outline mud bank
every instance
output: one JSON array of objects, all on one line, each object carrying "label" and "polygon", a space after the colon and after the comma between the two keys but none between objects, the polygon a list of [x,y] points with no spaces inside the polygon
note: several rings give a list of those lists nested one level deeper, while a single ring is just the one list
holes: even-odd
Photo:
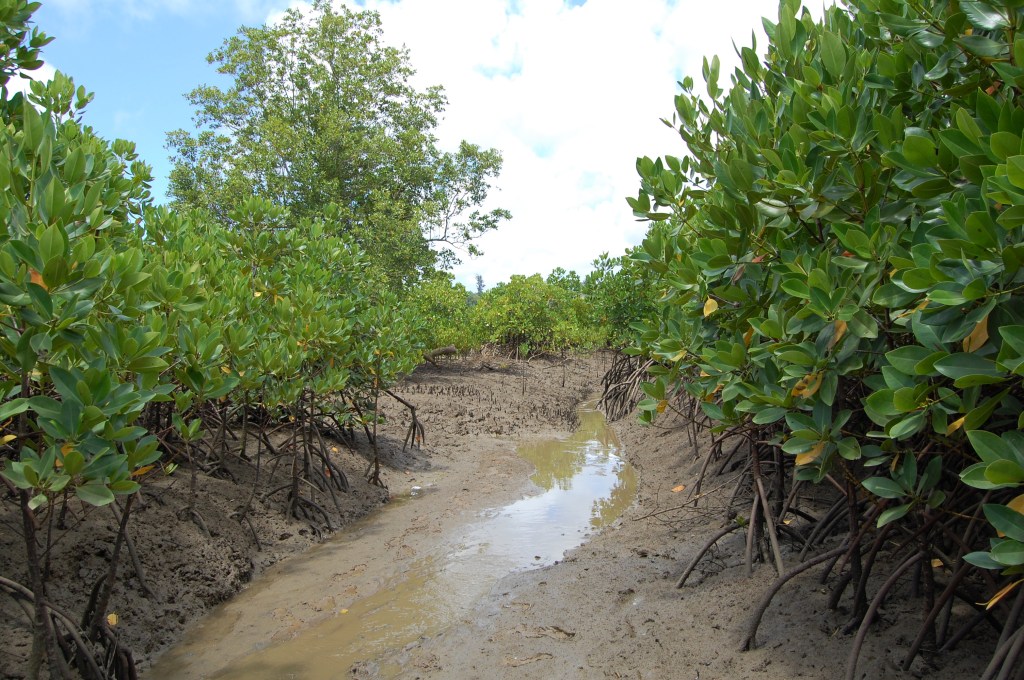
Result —
[{"label": "mud bank", "polygon": [[[361,433],[353,449],[338,442],[333,457],[353,485],[350,493],[340,495],[341,513],[329,507],[335,527],[352,524],[392,498],[403,499],[414,486],[447,489],[453,494],[437,517],[419,516],[416,526],[429,537],[445,513],[471,512],[518,497],[531,466],[515,454],[515,445],[528,438],[570,432],[575,424],[574,405],[592,394],[607,363],[599,357],[523,362],[477,356],[436,367],[424,366],[395,391],[415,405],[427,432],[421,447],[402,450],[409,419],[406,409],[393,400],[381,401],[388,419],[379,437],[387,490],[366,483],[364,475],[371,452]],[[211,608],[236,594],[268,567],[312,548],[324,538],[313,525],[285,517],[280,496],[261,501],[261,494],[270,488],[266,473],[246,522],[239,521],[237,513],[252,493],[255,469],[251,462],[229,459],[221,476],[198,475],[198,493],[194,501],[189,495],[189,471],[180,467],[173,475],[153,481],[137,500],[128,531],[138,560],[138,571],[127,553],[121,558],[119,578],[109,609],[118,616],[118,631],[135,656],[143,675],[158,655],[183,637],[187,628]],[[106,572],[118,521],[110,508],[69,507],[68,532],[56,541],[51,557],[50,600],[76,618],[80,617],[92,585]],[[0,678],[21,678],[31,643],[26,615],[10,598],[0,595]],[[24,546],[19,532],[20,520],[15,503],[8,499],[0,505],[0,574],[23,583]],[[399,542],[395,550],[409,550],[407,543]],[[324,598],[308,594],[314,605]]]},{"label": "mud bank", "polygon": [[[788,584],[765,614],[754,651],[738,651],[752,611],[777,575],[770,563],[758,563],[748,576],[741,531],[727,537],[701,562],[681,590],[674,587],[686,565],[727,517],[720,493],[703,496],[696,505],[685,500],[704,459],[703,442],[694,447],[684,423],[662,418],[656,427],[641,427],[630,416],[612,424],[639,479],[636,501],[617,522],[553,565],[504,577],[466,609],[455,624],[357,663],[337,666],[337,678],[677,678],[689,680],[720,678],[835,678],[843,675],[853,636],[841,632],[848,612],[827,608],[827,592],[814,569]],[[187,480],[169,480],[146,500],[131,529],[151,593],[144,592],[130,562],[125,561],[113,606],[146,677],[176,677],[173,664],[152,670],[152,661],[212,606],[230,597],[270,564],[284,604],[252,625],[254,644],[286,643],[304,629],[341,616],[341,612],[386,587],[405,566],[428,554],[440,536],[485,510],[522,498],[532,466],[514,451],[525,440],[572,432],[575,403],[595,393],[610,359],[601,355],[562,362],[509,362],[478,358],[418,370],[396,393],[415,404],[427,430],[421,450],[401,450],[409,418],[397,402],[388,404],[389,422],[382,440],[387,482],[397,506],[361,522],[349,542],[312,548],[342,550],[337,573],[318,580],[288,579],[303,561],[281,559],[309,550],[318,539],[308,525],[283,518],[279,504],[261,504],[251,530],[230,517],[247,492],[245,465],[233,470],[236,480],[201,479],[201,506],[209,535],[181,513],[187,502]],[[901,585],[886,604],[866,640],[856,678],[967,678],[980,676],[992,648],[968,637],[954,652],[915,661],[909,672],[899,670],[921,615],[921,603]],[[115,528],[112,516],[97,511],[84,518],[77,543],[60,543],[52,564],[62,581],[92,583],[101,572]],[[15,677],[30,640],[15,624],[22,613],[4,609],[0,632],[11,642],[0,649],[0,674]],[[379,506],[386,496],[380,489],[356,484],[345,513],[349,522]],[[22,549],[7,517],[0,530],[1,574],[14,573]],[[339,449],[338,458],[353,481],[361,479],[368,451]],[[85,601],[83,592],[67,588],[54,593],[70,610]],[[217,630],[195,627],[193,634],[215,636]],[[790,547],[784,550],[789,565],[798,561]]]}]

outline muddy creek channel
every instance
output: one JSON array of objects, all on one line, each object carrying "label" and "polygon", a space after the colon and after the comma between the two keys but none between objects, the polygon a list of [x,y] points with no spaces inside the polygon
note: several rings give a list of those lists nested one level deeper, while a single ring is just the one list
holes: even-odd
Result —
[{"label": "muddy creek channel", "polygon": [[[523,443],[516,452],[535,467],[523,498],[500,507],[474,513],[453,524],[434,520],[452,502],[443,498],[443,484],[414,487],[409,494],[395,497],[383,510],[351,526],[304,555],[283,562],[268,570],[242,593],[216,609],[192,629],[181,644],[165,653],[145,676],[149,679],[209,678],[226,679],[338,678],[357,663],[370,663],[471,617],[472,606],[508,574],[553,564],[597,530],[612,524],[634,500],[637,477],[621,456],[620,444],[600,413],[587,404],[579,410],[580,426],[569,438]],[[401,670],[383,661],[375,670],[382,677],[389,677]]]}]

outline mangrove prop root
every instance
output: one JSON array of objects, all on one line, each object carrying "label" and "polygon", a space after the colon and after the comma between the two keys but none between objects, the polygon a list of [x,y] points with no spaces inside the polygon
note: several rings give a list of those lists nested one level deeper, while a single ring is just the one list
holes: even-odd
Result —
[{"label": "mangrove prop root", "polygon": [[844,546],[818,555],[796,566],[786,573],[779,577],[762,598],[747,627],[746,633],[740,645],[740,651],[748,651],[754,648],[757,630],[764,615],[775,596],[786,583],[805,571],[817,565],[842,555],[846,552],[848,546]]},{"label": "mangrove prop root", "polygon": [[1007,624],[1004,628],[997,643],[997,647],[1003,644],[1009,636],[1013,626],[1020,615],[1024,601],[1024,587],[1019,589],[1007,620]]},{"label": "mangrove prop root", "polygon": [[747,531],[745,555],[745,561],[748,576],[752,576],[753,572],[753,556],[755,540],[758,526],[758,518],[760,506],[759,501],[755,492],[749,518],[749,522],[747,525]]},{"label": "mangrove prop root", "polygon": [[927,556],[926,551],[919,551],[905,561],[898,567],[893,572],[881,587],[872,600],[862,620],[849,654],[847,664],[846,680],[854,680],[856,673],[856,668],[862,646],[868,630],[878,610],[889,591],[897,582],[904,572],[915,565]]},{"label": "mangrove prop root", "polygon": [[909,671],[913,661],[928,636],[928,631],[947,604],[953,601],[957,587],[968,572],[971,566],[968,562],[963,562],[950,580],[945,589],[931,609],[909,650],[902,665],[902,671]]},{"label": "mangrove prop root", "polygon": [[425,442],[425,428],[419,420],[416,411],[416,407],[408,401],[400,397],[389,390],[385,390],[385,393],[393,398],[407,408],[410,413],[411,421],[410,426],[403,443],[403,451],[410,446],[414,448],[421,448],[422,443]]},{"label": "mangrove prop root", "polygon": [[812,531],[798,559],[802,561],[805,557],[807,553],[820,536],[822,538],[826,528],[836,521],[837,516],[842,514],[847,508],[845,496],[836,500],[836,501],[818,523]]},{"label": "mangrove prop root", "polygon": [[[1006,677],[1011,670],[1006,667],[1020,654],[1021,646],[1024,641],[1024,626],[1017,628],[1015,633],[1007,638],[996,650],[989,664],[979,680],[991,680]],[[999,676],[995,674],[1000,671]]]},{"label": "mangrove prop root", "polygon": [[[71,616],[48,601],[43,601],[43,614],[51,630],[56,633],[61,629],[67,633],[56,636],[61,651],[60,666],[50,671],[59,674],[68,672],[68,664],[75,665],[80,675],[87,680],[106,680],[113,677],[122,680],[138,680],[132,653],[119,642],[116,636],[104,620],[98,629],[96,639],[101,646],[98,650],[86,641],[83,631]],[[13,580],[0,576],[0,590],[5,592],[20,604],[34,609],[39,600],[33,591]]]},{"label": "mangrove prop root", "polygon": [[759,467],[755,461],[754,472],[754,480],[756,485],[755,494],[760,500],[764,514],[765,523],[770,543],[776,564],[778,574],[781,575],[785,572],[784,562],[780,550],[776,528],[760,474]]},{"label": "mangrove prop root", "polygon": [[1002,669],[995,680],[1009,680],[1010,673],[1015,670],[1019,670],[1017,665],[1017,661],[1024,649],[1024,627],[1019,627],[1017,631],[1011,639],[1015,638],[1013,645],[1007,654],[1003,662]]},{"label": "mangrove prop root", "polygon": [[737,523],[734,523],[721,529],[708,539],[691,561],[677,581],[675,586],[677,589],[682,588],[689,576],[703,557],[720,539],[739,528],[741,525]]}]

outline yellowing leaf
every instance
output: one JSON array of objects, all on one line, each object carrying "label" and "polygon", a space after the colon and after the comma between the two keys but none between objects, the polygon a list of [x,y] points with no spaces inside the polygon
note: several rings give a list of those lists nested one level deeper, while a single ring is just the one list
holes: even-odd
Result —
[{"label": "yellowing leaf", "polygon": [[966,417],[965,415],[949,424],[946,430],[946,435],[948,436],[952,434],[961,428],[964,424]]},{"label": "yellowing leaf", "polygon": [[941,559],[936,558],[931,561],[931,566],[934,568],[939,568],[943,567],[944,563]]},{"label": "yellowing leaf", "polygon": [[717,311],[719,307],[719,303],[714,299],[709,297],[704,305],[703,310],[703,314],[705,318]]},{"label": "yellowing leaf", "polygon": [[745,346],[749,348],[753,337],[754,331],[753,327],[750,327],[743,337]]},{"label": "yellowing leaf", "polygon": [[987,603],[977,603],[980,604],[985,604],[986,610],[990,609],[1012,591],[1019,585],[1024,582],[1023,578],[1008,585],[995,594]]},{"label": "yellowing leaf", "polygon": [[828,348],[831,349],[840,341],[847,331],[848,327],[847,322],[839,320],[834,321],[834,333],[832,338],[829,343]]},{"label": "yellowing leaf", "polygon": [[151,464],[139,468],[131,473],[131,477],[140,477],[152,470],[156,466]]},{"label": "yellowing leaf", "polygon": [[119,616],[115,613],[109,613],[106,618],[108,625],[112,626],[116,626],[119,621]]},{"label": "yellowing leaf", "polygon": [[658,414],[664,413],[667,407],[667,400],[661,400],[657,405],[656,409]]},{"label": "yellowing leaf", "polygon": [[350,611],[347,609],[342,609],[338,612],[341,614],[346,614]]},{"label": "yellowing leaf", "polygon": [[672,493],[677,493],[681,492],[686,489],[685,485],[680,484],[676,486],[671,489]]},{"label": "yellowing leaf", "polygon": [[1007,505],[1010,508],[1021,514],[1024,514],[1024,494],[1021,494],[1009,502]]},{"label": "yellowing leaf", "polygon": [[255,297],[253,298],[258,298],[262,296],[263,293],[260,291],[255,291],[253,295]]},{"label": "yellowing leaf", "polygon": [[0,440],[0,445],[6,444],[16,439],[17,439],[17,435],[10,434],[3,436]]},{"label": "yellowing leaf", "polygon": [[796,383],[791,393],[794,396],[808,398],[814,395],[821,388],[824,373],[818,372],[809,374]]},{"label": "yellowing leaf", "polygon": [[988,314],[976,324],[974,329],[963,341],[963,348],[964,352],[974,352],[981,348],[989,339],[988,324]]},{"label": "yellowing leaf", "polygon": [[895,319],[899,319],[910,315],[914,313],[922,310],[926,308],[928,304],[929,300],[925,297],[914,309],[906,310],[895,317]]},{"label": "yellowing leaf", "polygon": [[34,269],[30,269],[30,281],[35,284],[41,287],[45,290],[48,290],[48,287],[45,283],[40,273]]},{"label": "yellowing leaf", "polygon": [[819,441],[814,447],[807,451],[796,456],[796,465],[804,465],[812,462],[818,458],[822,453],[825,447],[826,443],[825,441]]}]

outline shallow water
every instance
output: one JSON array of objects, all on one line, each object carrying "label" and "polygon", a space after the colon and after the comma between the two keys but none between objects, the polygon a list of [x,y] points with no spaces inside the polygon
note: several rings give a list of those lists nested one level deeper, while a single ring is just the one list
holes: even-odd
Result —
[{"label": "shallow water", "polygon": [[[288,568],[274,571],[271,578],[259,580],[227,607],[217,608],[184,643],[165,655],[148,676],[152,678],[209,678],[229,679],[336,678],[345,675],[352,664],[373,659],[437,633],[469,613],[474,603],[491,590],[497,581],[510,573],[552,564],[596,530],[613,523],[632,502],[636,488],[635,472],[622,460],[619,444],[598,410],[582,408],[579,429],[568,439],[544,441],[521,446],[518,453],[537,467],[530,480],[542,491],[485,513],[461,529],[438,537],[437,550],[416,560],[368,596],[356,600],[344,610],[328,606],[320,622],[296,629],[295,637],[266,646],[265,641],[253,645],[251,652],[231,661],[227,669],[216,665],[218,650],[231,650],[230,657],[238,654],[232,633],[244,627],[248,616],[267,616],[266,606],[247,612],[245,604],[263,588],[276,587],[288,598]],[[299,558],[303,575],[291,596],[309,599],[310,577],[322,569],[323,580],[338,580],[336,552],[372,531],[374,519],[342,532],[321,549]],[[377,670],[385,678],[400,669],[384,667]],[[415,496],[405,503],[417,503]]]}]

